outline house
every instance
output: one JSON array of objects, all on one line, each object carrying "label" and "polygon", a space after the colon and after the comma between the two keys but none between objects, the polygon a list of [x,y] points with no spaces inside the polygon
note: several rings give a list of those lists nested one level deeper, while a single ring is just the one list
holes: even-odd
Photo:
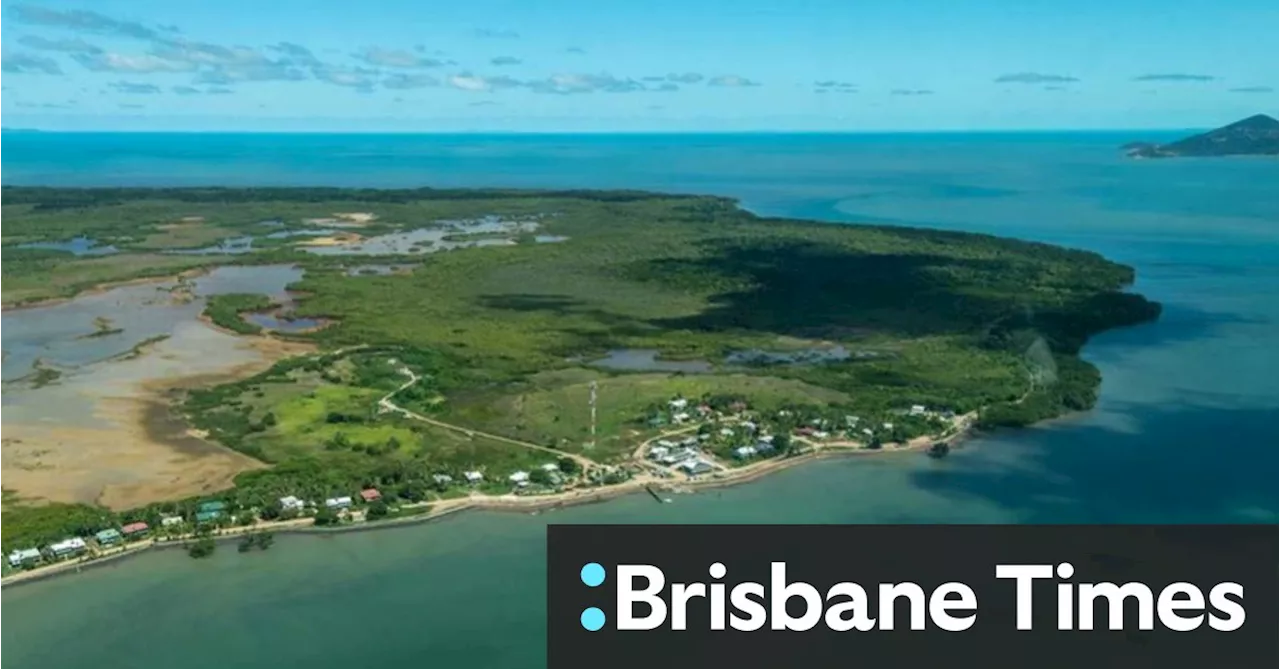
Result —
[{"label": "house", "polygon": [[518,471],[511,474],[508,478],[509,481],[521,487],[528,485],[529,481],[529,473],[524,471]]},{"label": "house", "polygon": [[761,441],[755,445],[756,452],[760,454],[767,454],[775,451],[774,445],[770,442]]},{"label": "house", "polygon": [[484,480],[484,476],[481,472],[472,470],[464,473],[464,477],[468,483],[476,483]]},{"label": "house", "polygon": [[670,452],[670,448],[665,446],[657,446],[650,449],[649,452],[650,458],[659,459],[665,456]]},{"label": "house", "polygon": [[435,474],[432,478],[435,483],[441,485],[445,485],[449,484],[453,482],[452,476],[445,474]]},{"label": "house", "polygon": [[801,427],[796,430],[796,433],[803,436],[809,436],[813,434],[814,430],[809,427]]},{"label": "house", "polygon": [[326,508],[331,509],[346,509],[351,507],[353,502],[352,498],[348,496],[339,497],[326,499],[325,504]]},{"label": "house", "polygon": [[81,553],[87,549],[87,545],[83,539],[78,537],[73,537],[63,541],[55,543],[49,546],[48,549],[55,557],[60,558]]},{"label": "house", "polygon": [[688,405],[688,400],[683,398],[678,398],[670,401],[669,406],[674,410],[681,410],[685,409]]},{"label": "house", "polygon": [[695,436],[690,436],[681,441],[680,444],[686,447],[695,447],[698,443],[698,438]]},{"label": "house", "polygon": [[714,470],[714,466],[704,460],[698,459],[689,459],[678,466],[685,471],[688,475],[693,476],[709,472]]},{"label": "house", "polygon": [[747,459],[756,455],[757,451],[755,447],[751,446],[743,446],[735,449],[733,452],[735,457],[739,459]]},{"label": "house", "polygon": [[279,502],[282,510],[289,511],[301,511],[305,505],[304,501],[295,496],[288,496],[280,498]]},{"label": "house", "polygon": [[758,427],[756,423],[751,421],[746,421],[741,424],[747,431],[754,432],[756,431]]},{"label": "house", "polygon": [[677,445],[676,443],[670,440],[666,439],[662,439],[656,442],[658,446],[667,448],[671,448]]},{"label": "house", "polygon": [[144,522],[135,522],[124,525],[121,529],[123,535],[130,538],[145,535],[149,530],[148,524]]},{"label": "house", "polygon": [[873,436],[873,432],[871,429],[867,428],[863,428],[862,431],[865,435],[869,436]]},{"label": "house", "polygon": [[713,410],[712,407],[706,404],[702,404],[695,408],[700,415],[705,416],[711,414]]},{"label": "house", "polygon": [[731,428],[723,428],[718,432],[722,436],[733,436],[734,432]]},{"label": "house", "polygon": [[830,436],[828,432],[820,430],[816,430],[812,432],[812,437],[819,439],[825,439]]},{"label": "house", "polygon": [[883,428],[886,430],[891,430],[895,427],[893,423],[885,422],[887,423],[883,423]]},{"label": "house", "polygon": [[195,519],[197,523],[204,523],[211,522],[217,519],[222,515],[221,511],[215,510],[209,511],[201,511],[197,512]]},{"label": "house", "polygon": [[381,499],[381,492],[375,488],[368,488],[370,489],[365,489],[360,492],[360,496],[367,504]]},{"label": "house", "polygon": [[182,516],[174,515],[169,516],[161,516],[161,523],[162,527],[171,527],[182,524],[186,521]]},{"label": "house", "polygon": [[226,508],[226,502],[216,500],[214,501],[205,502],[199,505],[198,510],[200,512],[223,512]]},{"label": "house", "polygon": [[846,424],[850,426],[856,426],[860,419],[857,415],[846,415],[845,420]]},{"label": "house", "polygon": [[542,470],[550,473],[559,471],[559,466],[555,463],[546,463],[540,466]]},{"label": "house", "polygon": [[758,442],[766,444],[773,444],[775,437],[772,435],[762,435],[758,437]]},{"label": "house", "polygon": [[910,407],[909,414],[915,416],[922,415],[927,412],[926,408],[922,405],[914,405]]},{"label": "house", "polygon": [[10,566],[16,568],[22,566],[34,564],[40,560],[41,554],[39,550],[35,548],[28,548],[13,551],[8,556],[8,562]]},{"label": "house", "polygon": [[108,528],[95,534],[95,539],[100,546],[106,546],[116,544],[121,542],[123,538],[121,532],[114,528]]},{"label": "house", "polygon": [[679,424],[683,423],[689,420],[690,417],[688,413],[683,412],[675,414],[672,418],[673,422]]}]

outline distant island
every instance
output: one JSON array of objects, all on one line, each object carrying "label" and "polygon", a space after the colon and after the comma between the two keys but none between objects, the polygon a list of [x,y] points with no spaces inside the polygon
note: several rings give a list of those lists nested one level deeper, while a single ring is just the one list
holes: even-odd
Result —
[{"label": "distant island", "polygon": [[1158,144],[1146,142],[1133,142],[1122,147],[1130,158],[1204,157],[1248,155],[1277,155],[1277,148],[1280,141],[1280,122],[1270,116],[1258,114],[1217,129],[1166,144]]}]

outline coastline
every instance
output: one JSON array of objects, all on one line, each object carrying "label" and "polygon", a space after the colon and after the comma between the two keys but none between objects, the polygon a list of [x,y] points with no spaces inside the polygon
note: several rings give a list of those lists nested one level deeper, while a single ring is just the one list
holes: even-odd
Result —
[{"label": "coastline", "polygon": [[[833,458],[920,452],[936,440],[923,438],[901,445],[877,449],[838,447],[815,450],[791,457],[764,461],[732,470],[722,476],[682,481],[677,484],[646,479],[632,480],[611,486],[524,497],[513,495],[491,496],[477,495],[428,503],[429,512],[374,522],[367,521],[332,527],[317,527],[311,517],[260,523],[251,526],[228,528],[211,537],[217,543],[232,541],[246,534],[269,532],[276,534],[334,534],[392,529],[428,523],[469,511],[492,511],[508,513],[533,513],[605,502],[622,497],[644,493],[650,486],[688,493],[742,485],[792,467]],[[150,550],[166,550],[188,546],[195,538],[189,537],[167,541],[145,540],[87,560],[61,562],[15,573],[0,579],[0,588],[7,588],[74,574],[139,556]],[[969,434],[969,426],[945,440],[953,444]]]}]

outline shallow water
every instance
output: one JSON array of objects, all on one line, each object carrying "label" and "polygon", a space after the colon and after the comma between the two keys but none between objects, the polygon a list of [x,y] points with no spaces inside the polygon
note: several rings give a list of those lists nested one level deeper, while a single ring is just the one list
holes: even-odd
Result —
[{"label": "shallow water", "polygon": [[700,373],[712,371],[712,366],[709,362],[698,360],[662,360],[657,358],[659,351],[647,349],[616,349],[608,352],[607,356],[587,363],[593,366],[622,371],[682,372],[687,373]]},{"label": "shallow water", "polygon": [[78,237],[62,242],[33,242],[16,245],[16,248],[29,249],[42,249],[69,252],[74,255],[80,256],[85,255],[110,255],[118,252],[117,248],[111,245],[100,245],[95,240],[85,237]]},{"label": "shallow water", "polygon": [[688,496],[660,506],[645,495],[537,516],[476,513],[418,527],[325,538],[285,538],[267,553],[240,555],[224,548],[210,561],[194,561],[179,553],[157,553],[95,572],[3,591],[12,616],[1,632],[13,667],[342,667],[430,662],[444,666],[540,667],[544,650],[544,525],[549,522],[873,522],[1277,522],[1277,454],[1277,163],[1273,160],[1125,161],[1115,149],[1133,134],[834,136],[815,135],[558,137],[198,136],[61,136],[40,133],[11,137],[3,173],[7,183],[282,183],[364,185],[479,185],[638,188],[716,193],[741,198],[747,207],[764,214],[922,225],[996,233],[1093,249],[1138,268],[1138,290],[1166,305],[1160,322],[1098,336],[1085,351],[1105,375],[1097,410],[1037,428],[982,437],[940,461],[910,453],[826,461],[786,471],[745,486]]},{"label": "shallow water", "polygon": [[[200,354],[202,370],[211,371],[248,361],[236,338],[222,333],[204,334],[209,328],[197,320],[209,295],[235,293],[264,293],[276,298],[287,296],[285,286],[302,278],[302,271],[294,266],[221,267],[191,280],[193,300],[175,299],[178,282],[165,280],[126,286],[84,295],[64,302],[3,312],[1,325],[4,346],[3,377],[7,382],[30,374],[37,359],[64,372],[55,384],[33,389],[21,384],[8,384],[2,396],[5,421],[26,422],[64,421],[94,424],[91,407],[121,366],[108,360],[126,354],[142,342],[168,336],[163,348],[180,348],[185,340]],[[111,327],[123,330],[116,334],[91,338],[97,318],[108,318]],[[149,367],[160,378],[173,371],[158,361]]]}]

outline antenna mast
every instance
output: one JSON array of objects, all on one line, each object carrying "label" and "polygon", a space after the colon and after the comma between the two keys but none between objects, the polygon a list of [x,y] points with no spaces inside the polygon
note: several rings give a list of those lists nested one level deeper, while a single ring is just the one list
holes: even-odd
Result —
[{"label": "antenna mast", "polygon": [[590,383],[589,407],[590,411],[590,440],[589,445],[594,446],[596,437],[597,410],[596,412],[597,390],[597,381],[593,380]]}]

